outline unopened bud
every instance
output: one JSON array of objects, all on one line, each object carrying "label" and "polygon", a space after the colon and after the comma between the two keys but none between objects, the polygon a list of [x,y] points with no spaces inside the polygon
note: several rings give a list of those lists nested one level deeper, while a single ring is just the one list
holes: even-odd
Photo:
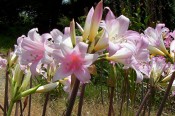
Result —
[{"label": "unopened bud", "polygon": [[50,83],[39,87],[36,91],[36,93],[42,93],[50,91],[54,89],[58,86],[59,82],[54,82],[56,83]]}]

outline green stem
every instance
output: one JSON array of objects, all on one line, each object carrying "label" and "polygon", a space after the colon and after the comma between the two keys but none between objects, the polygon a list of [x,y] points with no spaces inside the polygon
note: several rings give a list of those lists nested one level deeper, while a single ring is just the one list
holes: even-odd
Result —
[{"label": "green stem", "polygon": [[13,108],[13,106],[15,102],[12,100],[11,99],[10,105],[8,109],[7,116],[10,116]]}]

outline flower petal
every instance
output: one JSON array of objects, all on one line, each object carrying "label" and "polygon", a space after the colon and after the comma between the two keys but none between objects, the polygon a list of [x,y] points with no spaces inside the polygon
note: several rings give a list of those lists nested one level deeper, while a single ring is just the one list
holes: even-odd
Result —
[{"label": "flower petal", "polygon": [[112,43],[114,42],[109,41],[108,52],[109,50],[109,56],[110,56],[116,53],[118,49],[119,50],[121,47],[117,44]]},{"label": "flower petal", "polygon": [[98,55],[99,54],[87,54],[85,55],[84,64],[83,65],[87,66],[87,67],[91,65],[96,59],[97,61]]},{"label": "flower petal", "polygon": [[64,59],[65,58],[61,51],[62,50],[54,50],[52,55],[54,59],[58,62],[62,62]]},{"label": "flower petal", "polygon": [[86,40],[88,38],[90,30],[91,23],[92,17],[94,13],[94,8],[92,7],[89,12],[86,19],[85,23],[83,36],[83,40]]},{"label": "flower petal", "polygon": [[83,42],[79,42],[75,47],[74,50],[78,53],[85,54],[86,53],[88,48],[88,44],[87,44]]},{"label": "flower petal", "polygon": [[60,46],[61,50],[63,55],[65,56],[69,54],[71,54],[73,49],[72,49],[68,46],[64,44],[66,43],[61,43]]},{"label": "flower petal", "polygon": [[32,75],[34,76],[38,75],[39,69],[40,67],[37,66],[41,63],[39,59],[38,61],[33,62],[30,66],[30,70]]},{"label": "flower petal", "polygon": [[57,71],[56,72],[56,73],[53,78],[53,81],[56,81],[60,79],[65,78],[71,75],[72,73],[72,71],[71,70],[67,70],[66,66],[64,65],[66,64],[61,64]]},{"label": "flower petal", "polygon": [[104,7],[109,10],[108,11],[108,12],[106,16],[105,21],[109,21],[115,19],[115,15],[113,13],[110,9],[109,7]]},{"label": "flower petal", "polygon": [[89,38],[90,42],[94,42],[92,41],[94,40],[96,35],[98,31],[99,25],[102,17],[103,9],[103,3],[101,0],[97,5],[94,12],[92,19],[91,25]]},{"label": "flower petal", "polygon": [[118,34],[122,34],[125,33],[128,29],[130,20],[126,17],[123,15],[122,15],[117,18],[118,24],[115,26],[119,29],[116,30],[118,30]]},{"label": "flower petal", "polygon": [[108,47],[109,39],[108,38],[108,34],[105,32],[103,35],[98,41],[94,48],[95,51],[98,51],[104,49]]},{"label": "flower petal", "polygon": [[85,83],[89,82],[91,78],[90,74],[87,68],[82,68],[84,67],[80,68],[80,69],[75,71],[74,73],[76,77],[81,81],[79,82]]},{"label": "flower petal", "polygon": [[59,36],[61,36],[62,38],[63,34],[63,33],[57,29],[53,29],[50,33],[51,35],[54,39],[58,37]]}]

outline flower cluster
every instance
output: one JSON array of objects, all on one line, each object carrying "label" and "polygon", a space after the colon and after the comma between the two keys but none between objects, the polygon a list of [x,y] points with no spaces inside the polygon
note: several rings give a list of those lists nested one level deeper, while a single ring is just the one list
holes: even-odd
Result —
[{"label": "flower cluster", "polygon": [[[101,59],[105,59],[113,63],[119,63],[124,65],[124,69],[131,68],[135,70],[137,75],[137,82],[141,82],[145,78],[150,78],[154,76],[153,78],[157,78],[161,76],[165,77],[164,73],[166,72],[166,65],[170,63],[170,61],[173,66],[175,58],[174,56],[175,42],[174,37],[175,34],[165,27],[165,24],[157,24],[156,28],[149,27],[145,29],[144,33],[139,33],[132,30],[128,30],[130,22],[128,18],[122,15],[118,17],[115,16],[108,6],[104,9],[109,11],[108,12],[104,20],[102,18],[103,10],[103,6],[102,1],[97,4],[95,9],[92,7],[89,12],[85,21],[84,29],[77,21],[77,26],[81,33],[78,37],[75,32],[75,24],[74,20],[70,23],[70,27],[65,27],[64,33],[63,33],[57,29],[53,29],[51,32],[40,35],[37,28],[32,29],[29,31],[27,36],[23,35],[18,38],[15,52],[18,57],[20,65],[30,67],[30,72],[31,70],[33,76],[38,75],[38,74],[43,75],[42,66],[49,67],[53,64],[55,68],[52,71],[52,82],[54,82],[68,77],[72,75],[79,79],[81,83],[86,83],[90,82],[91,76],[90,72],[88,68],[96,61]],[[169,63],[164,59],[168,57],[170,59]],[[48,77],[47,73],[44,77]]]},{"label": "flower cluster", "polygon": [[[175,70],[175,31],[171,31],[161,23],[157,24],[155,28],[149,27],[141,33],[131,30],[129,30],[130,20],[123,15],[116,17],[108,6],[104,8],[101,0],[94,9],[93,6],[87,15],[84,26],[80,25],[77,21],[76,23],[72,20],[69,27],[65,27],[63,34],[59,29],[54,29],[47,33],[40,35],[37,28],[33,28],[28,32],[27,36],[23,35],[17,39],[17,46],[16,44],[14,53],[9,54],[9,58],[7,60],[0,58],[0,68],[7,65],[8,69],[13,74],[11,74],[13,90],[13,100],[19,100],[20,98],[35,92],[47,92],[57,87],[61,82],[64,86],[63,89],[70,94],[73,91],[72,86],[73,85],[72,80],[78,79],[78,80],[82,85],[90,82],[93,72],[91,68],[95,62],[103,60],[109,61],[109,65],[115,66],[115,64],[122,64],[124,70],[131,69],[135,70],[137,76],[135,82],[140,83],[145,78],[149,79],[150,85],[157,88],[167,85]],[[42,86],[38,86],[33,89],[26,90],[29,83],[30,77],[39,75],[47,79],[47,84]],[[77,35],[75,30],[75,23],[81,34]],[[104,9],[108,11],[104,19],[102,17]],[[114,80],[109,81],[113,82],[110,86],[114,87]],[[115,70],[111,74],[115,75]]]}]

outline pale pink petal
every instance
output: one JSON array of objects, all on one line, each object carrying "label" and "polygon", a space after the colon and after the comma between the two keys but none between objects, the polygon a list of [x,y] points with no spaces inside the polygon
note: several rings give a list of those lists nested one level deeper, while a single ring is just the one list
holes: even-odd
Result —
[{"label": "pale pink petal", "polygon": [[106,22],[103,20],[102,20],[99,25],[101,27],[107,31],[108,31],[106,27],[107,27]]},{"label": "pale pink petal", "polygon": [[59,62],[62,62],[64,59],[65,58],[61,51],[62,50],[54,50],[52,55],[55,60]]},{"label": "pale pink petal", "polygon": [[51,35],[54,39],[58,37],[59,36],[61,36],[62,38],[63,34],[63,33],[57,29],[53,29],[50,33]]},{"label": "pale pink petal", "polygon": [[90,66],[93,62],[97,60],[98,56],[98,54],[86,54],[84,60],[84,64],[82,64],[86,66],[86,67]]},{"label": "pale pink petal", "polygon": [[170,34],[175,40],[175,30],[172,32],[170,32]]},{"label": "pale pink petal", "polygon": [[109,56],[110,56],[116,53],[118,49],[119,50],[121,47],[117,44],[112,43],[114,42],[109,41],[108,52],[109,50]]},{"label": "pale pink petal", "polygon": [[7,65],[7,60],[2,58],[1,56],[0,59],[0,68],[8,66]]},{"label": "pale pink petal", "polygon": [[108,12],[106,16],[105,21],[109,21],[115,19],[115,15],[113,13],[110,9],[109,7],[104,7],[109,10],[108,11]]},{"label": "pale pink petal", "polygon": [[126,42],[128,43],[121,43],[121,47],[126,48],[133,52],[134,53],[135,53],[137,49],[135,45],[132,43]]},{"label": "pale pink petal", "polygon": [[43,42],[42,38],[41,37],[37,32],[38,32],[38,28],[34,28],[32,29],[28,32],[28,36],[31,40],[39,42]]},{"label": "pale pink petal", "polygon": [[69,36],[70,34],[70,27],[65,27],[64,31],[64,35]]},{"label": "pale pink petal", "polygon": [[42,44],[35,41],[32,41],[28,38],[24,38],[21,44],[21,47],[26,50],[31,51],[35,50],[33,51],[38,50],[39,50],[43,51],[44,47]]},{"label": "pale pink petal", "polygon": [[116,25],[118,28],[118,34],[122,34],[126,32],[128,29],[130,20],[126,17],[123,15],[122,15],[118,17],[117,20],[118,21],[118,25]]},{"label": "pale pink petal", "polygon": [[80,68],[74,72],[75,76],[81,81],[79,82],[85,83],[89,82],[89,81],[91,78],[90,74],[87,68],[82,68],[84,67]]},{"label": "pale pink petal", "polygon": [[41,60],[42,63],[45,64],[50,64],[53,60],[53,58],[47,54],[49,53],[47,52],[45,52],[43,58]]},{"label": "pale pink petal", "polygon": [[17,42],[18,45],[21,46],[21,44],[24,38],[26,38],[26,36],[24,35],[20,36],[22,37],[18,37]]},{"label": "pale pink petal", "polygon": [[76,22],[76,24],[82,34],[84,33],[84,31],[80,24]]},{"label": "pale pink petal", "polygon": [[173,59],[175,60],[175,40],[173,40],[170,45],[170,53]]},{"label": "pale pink petal", "polygon": [[17,54],[20,56],[19,59],[20,63],[23,65],[27,65],[29,63],[40,60],[41,59],[43,54],[40,54],[36,52],[35,53],[33,52],[22,50],[22,53]]},{"label": "pale pink petal", "polygon": [[156,29],[159,34],[162,33],[162,30],[165,26],[165,24],[157,24],[155,29]]},{"label": "pale pink petal", "polygon": [[69,35],[68,37],[63,39],[62,43],[66,45],[71,48],[73,48],[72,41],[71,42],[71,37]]},{"label": "pale pink petal", "polygon": [[95,51],[100,51],[98,50],[106,49],[107,48],[109,44],[108,45],[109,41],[108,34],[105,32],[103,35],[98,41],[94,48]]},{"label": "pale pink petal", "polygon": [[118,50],[115,54],[108,58],[113,61],[118,61],[118,59],[122,60],[120,59],[126,59],[131,58],[133,54],[131,50],[127,48],[122,48]]},{"label": "pale pink petal", "polygon": [[91,22],[94,11],[94,8],[92,7],[89,12],[86,19],[84,28],[83,39],[86,40],[88,38],[90,30]]},{"label": "pale pink petal", "polygon": [[[55,49],[52,45],[48,45],[49,42],[47,41],[45,41],[44,46],[45,51],[46,51],[51,54],[52,54]],[[59,49],[59,46],[58,47]]]},{"label": "pale pink petal", "polygon": [[72,53],[72,49],[70,47],[63,43],[61,43],[60,46],[61,50],[63,55],[66,56],[67,54],[71,54]]},{"label": "pale pink petal", "polygon": [[103,9],[103,3],[101,0],[97,5],[94,12],[92,19],[91,25],[89,39],[91,43],[95,38],[96,34],[97,34],[100,22],[102,17]]},{"label": "pale pink petal", "polygon": [[149,43],[152,45],[156,46],[156,42],[158,39],[157,35],[154,29],[150,27],[148,27],[144,32],[145,35],[148,36]]},{"label": "pale pink petal", "polygon": [[30,66],[30,70],[32,75],[35,76],[39,74],[38,72],[40,72],[38,70],[40,69],[37,69],[37,67],[40,62],[39,60],[37,61],[32,62],[32,64]]},{"label": "pale pink petal", "polygon": [[43,41],[41,42],[43,43],[47,40],[51,39],[52,40],[53,39],[51,35],[52,34],[46,33],[44,34],[42,34],[41,37]]},{"label": "pale pink petal", "polygon": [[75,47],[74,49],[76,52],[80,52],[81,54],[85,54],[86,53],[88,48],[88,44],[87,44],[83,42],[79,42]]},{"label": "pale pink petal", "polygon": [[67,70],[67,66],[66,68],[65,64],[61,64],[57,71],[56,72],[56,73],[53,78],[53,81],[56,81],[63,78],[70,76],[72,74],[72,70]]},{"label": "pale pink petal", "polygon": [[139,70],[135,70],[136,72],[137,77],[136,82],[139,83],[143,80],[143,75]]}]

